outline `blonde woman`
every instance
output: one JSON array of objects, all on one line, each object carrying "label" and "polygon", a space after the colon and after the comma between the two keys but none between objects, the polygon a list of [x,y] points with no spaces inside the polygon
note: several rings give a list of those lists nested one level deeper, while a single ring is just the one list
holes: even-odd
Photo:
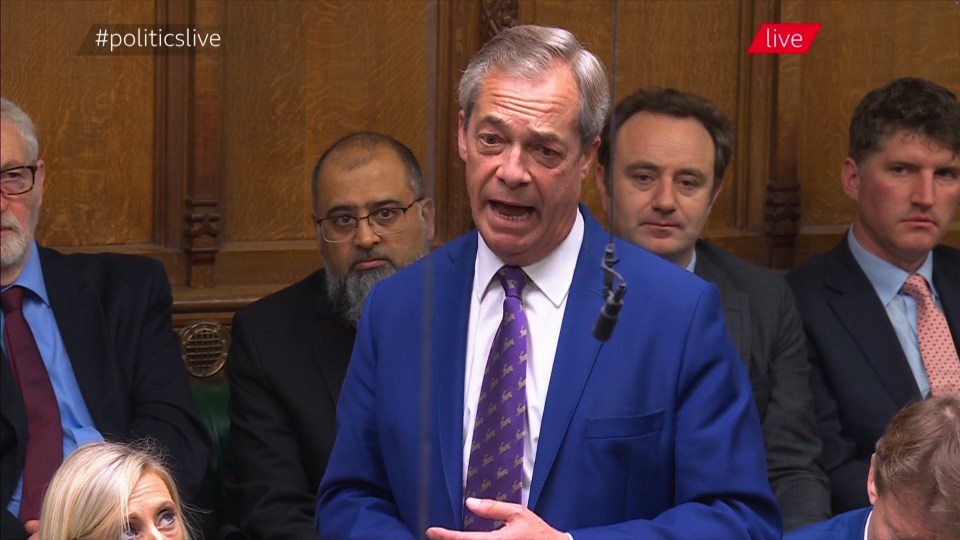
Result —
[{"label": "blonde woman", "polygon": [[42,503],[39,530],[39,540],[121,539],[126,540],[157,539],[190,540],[190,527],[185,518],[180,498],[172,477],[153,450],[109,442],[99,442],[82,445],[68,457],[53,478]]}]

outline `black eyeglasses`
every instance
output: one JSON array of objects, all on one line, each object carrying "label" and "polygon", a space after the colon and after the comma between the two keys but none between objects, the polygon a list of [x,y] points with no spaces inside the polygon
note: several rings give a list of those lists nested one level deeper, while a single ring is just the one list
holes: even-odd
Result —
[{"label": "black eyeglasses", "polygon": [[0,191],[4,195],[10,196],[19,195],[30,191],[33,187],[35,180],[35,175],[38,168],[36,165],[25,165],[12,167],[6,169],[0,170]]},{"label": "black eyeglasses", "polygon": [[326,217],[315,221],[320,227],[322,238],[328,242],[337,243],[351,240],[355,235],[360,221],[365,219],[373,232],[379,236],[393,235],[404,231],[406,226],[406,212],[415,204],[423,200],[421,196],[405,208],[393,207],[386,207],[380,208],[364,216],[358,216],[350,214],[340,214]]}]

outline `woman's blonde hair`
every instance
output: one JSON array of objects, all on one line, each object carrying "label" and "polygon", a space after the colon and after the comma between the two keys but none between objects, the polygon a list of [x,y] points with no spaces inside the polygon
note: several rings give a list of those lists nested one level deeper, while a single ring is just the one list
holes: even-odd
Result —
[{"label": "woman's blonde hair", "polygon": [[172,476],[162,463],[158,453],[151,445],[144,443],[132,446],[111,442],[95,442],[80,446],[67,458],[52,479],[42,503],[39,532],[39,540],[119,539],[128,528],[128,504],[131,493],[139,481],[150,472],[156,474],[166,487],[176,508],[176,521],[182,529],[184,538],[190,540],[190,525],[184,514],[183,506]]}]

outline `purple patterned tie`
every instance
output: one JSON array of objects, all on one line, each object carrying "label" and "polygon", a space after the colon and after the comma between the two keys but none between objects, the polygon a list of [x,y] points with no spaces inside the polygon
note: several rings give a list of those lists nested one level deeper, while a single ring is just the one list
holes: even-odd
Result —
[{"label": "purple patterned tie", "polygon": [[[522,501],[521,497],[525,428],[526,397],[525,390],[528,353],[528,327],[520,296],[527,277],[520,267],[503,266],[497,274],[506,295],[503,305],[503,317],[493,341],[485,370],[478,402],[464,496],[518,503]],[[492,531],[502,526],[504,522],[480,518],[464,507],[464,531]]]}]

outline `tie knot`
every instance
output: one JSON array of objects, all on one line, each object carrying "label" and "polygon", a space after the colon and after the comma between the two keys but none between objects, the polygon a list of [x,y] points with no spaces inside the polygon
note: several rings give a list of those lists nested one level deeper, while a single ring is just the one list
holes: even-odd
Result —
[{"label": "tie knot", "polygon": [[0,293],[0,305],[2,305],[2,312],[7,316],[9,313],[22,310],[25,289],[19,286],[13,286]]},{"label": "tie knot", "polygon": [[911,274],[905,281],[902,287],[903,291],[919,302],[932,297],[931,293],[926,280],[924,277],[918,274]]},{"label": "tie knot", "polygon": [[497,275],[505,292],[506,296],[520,299],[522,290],[526,281],[526,276],[523,270],[518,267],[508,266],[504,266],[498,271]]}]

